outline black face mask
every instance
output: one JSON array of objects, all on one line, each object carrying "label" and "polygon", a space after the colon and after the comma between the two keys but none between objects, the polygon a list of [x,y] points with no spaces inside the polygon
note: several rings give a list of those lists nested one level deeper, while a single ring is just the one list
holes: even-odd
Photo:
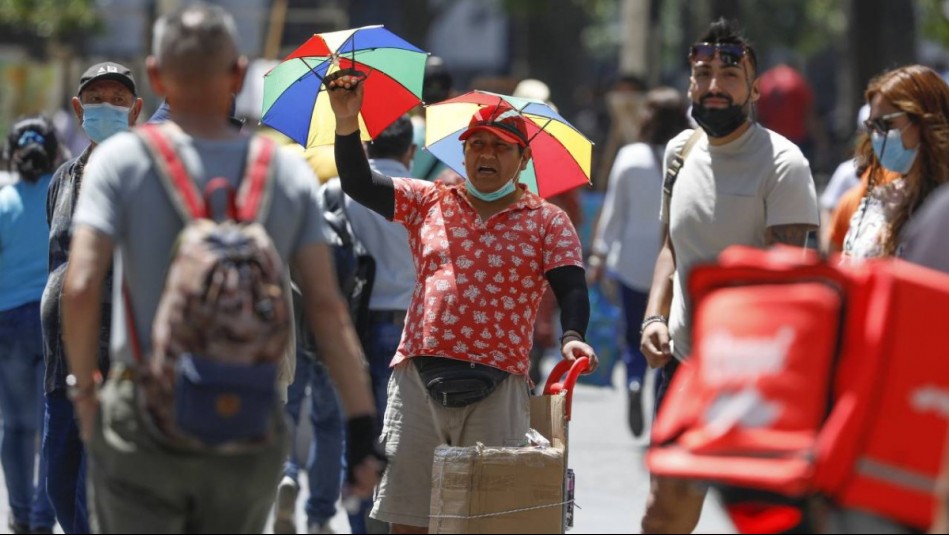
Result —
[{"label": "black face mask", "polygon": [[52,161],[42,145],[32,144],[20,150],[13,156],[11,163],[16,170],[20,178],[29,183],[35,183],[42,175],[52,172]]},{"label": "black face mask", "polygon": [[711,96],[707,95],[698,103],[692,103],[691,115],[694,119],[710,137],[719,138],[727,136],[743,125],[747,120],[748,116],[744,110],[744,106],[732,103],[727,108],[707,108],[702,101]]}]

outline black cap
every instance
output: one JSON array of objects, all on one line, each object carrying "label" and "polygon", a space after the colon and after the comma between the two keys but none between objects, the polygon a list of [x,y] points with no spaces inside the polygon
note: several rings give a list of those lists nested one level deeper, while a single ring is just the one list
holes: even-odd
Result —
[{"label": "black cap", "polygon": [[123,84],[131,91],[133,95],[137,95],[135,83],[132,73],[128,68],[120,64],[112,62],[103,62],[92,66],[84,72],[80,79],[77,95],[83,91],[89,84],[101,80],[115,80]]}]

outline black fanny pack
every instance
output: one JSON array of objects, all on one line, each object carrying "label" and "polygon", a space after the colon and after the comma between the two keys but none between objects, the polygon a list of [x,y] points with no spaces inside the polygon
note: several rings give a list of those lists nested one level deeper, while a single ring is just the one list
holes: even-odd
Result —
[{"label": "black fanny pack", "polygon": [[411,359],[415,365],[422,381],[432,398],[445,407],[463,407],[488,397],[504,379],[510,376],[509,372],[488,366],[454,359],[438,357],[416,357]]}]

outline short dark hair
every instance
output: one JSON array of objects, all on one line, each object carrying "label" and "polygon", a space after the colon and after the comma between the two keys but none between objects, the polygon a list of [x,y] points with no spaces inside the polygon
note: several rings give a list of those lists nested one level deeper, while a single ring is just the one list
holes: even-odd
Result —
[{"label": "short dark hair", "polygon": [[413,130],[413,126],[408,115],[403,115],[378,135],[368,146],[367,152],[370,158],[378,158],[399,159],[404,156],[412,144],[414,139]]},{"label": "short dark hair", "polygon": [[737,23],[723,18],[719,18],[711,23],[706,31],[696,42],[739,44],[745,47],[753,69],[753,73],[756,77],[758,70],[758,65],[756,52],[750,41],[740,33]]},{"label": "short dark hair", "polygon": [[221,7],[203,2],[198,2],[183,6],[157,20],[154,26],[153,37],[153,53],[162,69],[173,69],[192,76],[203,76],[210,71],[232,69],[234,61],[238,58],[236,25],[232,16]]}]

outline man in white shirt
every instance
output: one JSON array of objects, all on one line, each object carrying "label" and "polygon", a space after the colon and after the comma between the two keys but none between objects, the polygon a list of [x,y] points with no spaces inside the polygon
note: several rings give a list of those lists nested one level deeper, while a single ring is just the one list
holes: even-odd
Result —
[{"label": "man in white shirt", "polygon": [[[726,21],[720,18],[691,48],[689,57],[692,67],[689,91],[693,117],[704,132],[697,134],[673,184],[666,184],[661,214],[665,237],[655,267],[646,316],[642,324],[641,348],[651,367],[663,367],[657,399],[659,405],[679,362],[690,356],[691,344],[689,298],[685,292],[691,268],[700,263],[713,261],[726,247],[738,244],[760,247],[781,243],[804,247],[808,233],[816,229],[819,221],[816,194],[808,163],[795,144],[750,120],[751,105],[759,97],[755,49]],[[685,481],[654,476],[642,526],[643,533],[689,533],[696,527],[706,492]],[[667,144],[664,167],[668,168],[695,131],[686,130]]]}]

